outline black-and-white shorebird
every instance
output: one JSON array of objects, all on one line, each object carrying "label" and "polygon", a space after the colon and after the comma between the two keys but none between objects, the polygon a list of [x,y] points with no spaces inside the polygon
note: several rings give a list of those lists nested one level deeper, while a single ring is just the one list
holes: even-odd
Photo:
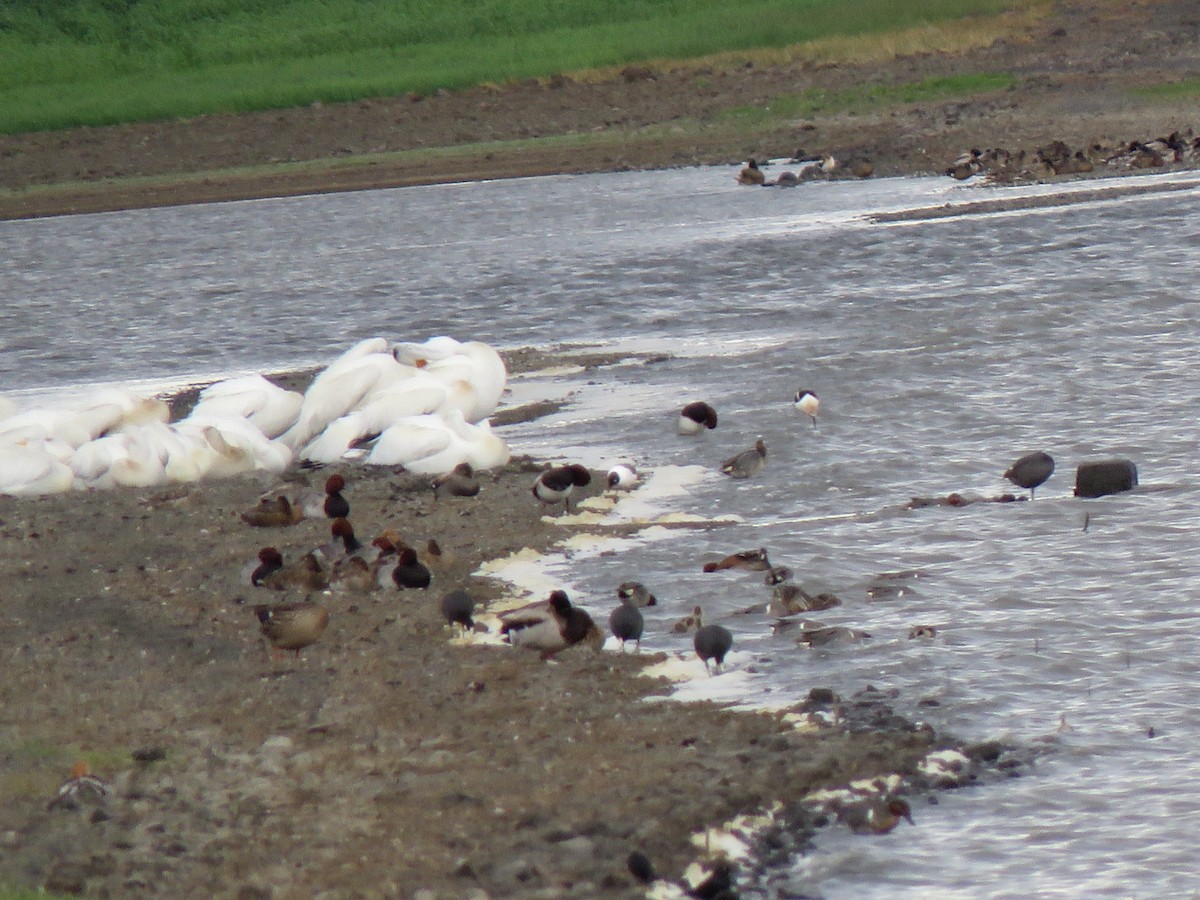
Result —
[{"label": "black-and-white shorebird", "polygon": [[802,389],[796,393],[794,400],[794,408],[798,411],[810,417],[810,418],[815,429],[817,423],[817,416],[820,406],[820,400],[816,394],[810,390]]},{"label": "black-and-white shorebird", "polygon": [[561,501],[564,506],[564,511],[569,511],[569,499],[575,487],[581,487],[589,485],[591,481],[591,475],[588,469],[580,464],[571,464],[551,468],[540,474],[532,488],[532,493],[540,501],[548,505],[555,504]]},{"label": "black-and-white shorebird", "polygon": [[1014,462],[1004,474],[1005,478],[1020,487],[1031,490],[1030,498],[1033,499],[1036,488],[1044,483],[1053,473],[1055,466],[1053,458],[1048,454],[1042,451],[1037,451],[1023,456]]},{"label": "black-and-white shorebird", "polygon": [[680,412],[677,425],[678,434],[689,435],[700,433],[704,429],[713,429],[717,428],[718,419],[716,411],[710,404],[702,401],[697,401],[685,405]]},{"label": "black-and-white shorebird", "polygon": [[761,438],[756,441],[755,446],[732,457],[723,462],[720,468],[721,473],[740,479],[748,478],[761,472],[765,464],[767,456],[767,447]]},{"label": "black-and-white shorebird", "polygon": [[[713,624],[703,626],[697,630],[692,641],[696,653],[704,663],[707,671],[711,675],[714,671],[719,674],[726,656],[733,644],[733,637],[730,631],[722,626]],[[714,665],[710,670],[710,660]]]},{"label": "black-and-white shorebird", "polygon": [[640,480],[639,474],[632,464],[620,463],[610,468],[607,474],[607,484],[610,489],[623,490],[631,490],[636,487]]}]

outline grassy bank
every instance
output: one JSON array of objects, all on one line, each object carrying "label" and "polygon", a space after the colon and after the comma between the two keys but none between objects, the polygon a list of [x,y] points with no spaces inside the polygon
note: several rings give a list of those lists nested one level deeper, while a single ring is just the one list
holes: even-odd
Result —
[{"label": "grassy bank", "polygon": [[114,0],[61,3],[50,0],[15,0],[0,11],[0,134],[292,106],[505,82],[662,59],[686,59],[728,52],[768,50],[812,43],[830,44],[906,32],[1029,6],[1031,0],[928,0],[916,5],[889,0],[859,0],[850,15],[843,0],[673,0],[624,0],[599,5],[587,0],[484,0],[441,4],[418,0],[363,0],[349,5],[317,0],[264,0],[251,4],[229,0]]}]

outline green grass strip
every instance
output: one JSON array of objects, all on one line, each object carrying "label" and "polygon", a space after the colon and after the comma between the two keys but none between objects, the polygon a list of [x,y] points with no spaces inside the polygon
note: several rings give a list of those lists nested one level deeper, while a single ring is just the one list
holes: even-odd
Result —
[{"label": "green grass strip", "polygon": [[683,60],[721,53],[785,47],[836,37],[861,37],[1027,8],[1033,0],[923,0],[919,4],[889,0],[857,0],[850,16],[843,0],[589,0],[142,0],[9,0],[0,10],[0,133],[295,106],[505,82],[662,59]]}]

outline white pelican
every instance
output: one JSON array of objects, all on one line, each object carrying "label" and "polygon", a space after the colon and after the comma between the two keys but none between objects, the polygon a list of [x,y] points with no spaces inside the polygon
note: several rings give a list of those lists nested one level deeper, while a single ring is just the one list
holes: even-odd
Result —
[{"label": "white pelican", "polygon": [[246,419],[269,438],[278,437],[294,424],[299,414],[304,398],[303,394],[281,388],[257,373],[228,379],[212,384],[202,390],[192,413],[217,417],[236,416]]}]

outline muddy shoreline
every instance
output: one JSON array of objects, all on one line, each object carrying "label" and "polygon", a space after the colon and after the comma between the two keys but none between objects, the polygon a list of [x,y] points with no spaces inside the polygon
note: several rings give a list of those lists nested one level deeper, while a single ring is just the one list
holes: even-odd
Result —
[{"label": "muddy shoreline", "polygon": [[[844,700],[817,689],[807,706],[779,714],[732,712],[711,704],[644,702],[670,691],[669,683],[638,674],[665,656],[572,648],[553,661],[511,647],[463,643],[441,621],[437,600],[448,590],[465,587],[480,604],[515,601],[512,585],[476,574],[482,563],[532,549],[545,552],[580,530],[557,523],[528,493],[542,463],[519,458],[486,477],[479,497],[433,499],[426,477],[345,465],[355,532],[368,537],[392,527],[416,547],[434,537],[444,550],[429,591],[272,592],[243,582],[245,566],[265,544],[292,558],[328,539],[328,522],[307,520],[288,528],[251,528],[238,517],[265,491],[318,486],[331,470],[299,470],[151,489],[77,493],[22,500],[0,497],[5,652],[0,683],[0,787],[9,801],[0,813],[0,881],[92,896],[349,897],[636,897],[645,892],[624,867],[630,851],[646,853],[662,877],[676,879],[705,852],[692,841],[703,829],[783,804],[780,822],[759,836],[764,861],[801,849],[822,817],[799,802],[813,790],[896,773],[905,775],[917,822],[939,783],[919,768],[927,754],[956,742],[893,714],[893,696],[872,691]],[[269,656],[252,612],[254,604],[307,598],[326,606],[332,621],[322,638],[293,659]],[[111,785],[106,797],[50,807],[57,790],[78,758]],[[990,745],[971,749],[967,782],[1012,756]],[[612,596],[575,598],[602,624],[617,600]],[[542,354],[532,351],[509,358],[514,367],[536,366]],[[602,494],[600,472],[584,495]]]}]

